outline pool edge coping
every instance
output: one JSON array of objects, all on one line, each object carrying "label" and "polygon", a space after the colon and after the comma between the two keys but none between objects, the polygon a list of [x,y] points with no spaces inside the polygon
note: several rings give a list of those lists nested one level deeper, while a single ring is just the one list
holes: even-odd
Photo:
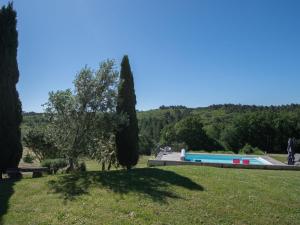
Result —
[{"label": "pool edge coping", "polygon": [[153,160],[148,160],[148,166],[163,166],[184,165],[189,165],[204,166],[208,166],[222,168],[226,168],[247,169],[254,169],[273,170],[285,170],[300,171],[300,166],[288,165],[281,163],[283,164],[275,165],[253,165],[235,164],[215,163],[196,162],[186,161],[165,160],[151,159]]},{"label": "pool edge coping", "polygon": [[[187,152],[187,154],[202,155],[208,155],[212,154],[213,155],[230,156],[235,155],[233,156],[239,157],[258,158],[258,160],[265,161],[268,163],[263,165],[287,165],[279,161],[274,159],[271,157],[267,155],[255,155],[239,154],[235,154],[217,153],[193,153]],[[155,158],[161,160],[162,160],[163,155],[160,155],[162,156]],[[181,161],[180,159],[179,161]]]}]

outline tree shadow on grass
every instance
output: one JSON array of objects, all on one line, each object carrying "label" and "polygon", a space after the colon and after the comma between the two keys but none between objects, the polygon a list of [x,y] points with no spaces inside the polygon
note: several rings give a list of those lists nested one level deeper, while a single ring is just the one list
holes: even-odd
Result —
[{"label": "tree shadow on grass", "polygon": [[171,186],[176,186],[185,188],[191,190],[203,191],[203,187],[188,178],[171,171],[168,171],[155,168],[140,168],[138,169],[134,169],[130,171],[120,170],[101,172],[94,172],[76,173],[58,177],[58,179],[49,181],[50,188],[55,192],[60,194],[67,200],[71,200],[80,195],[87,194],[89,186],[107,188],[112,191],[119,194],[126,194],[131,192],[140,194],[149,197],[155,201],[166,202],[166,198],[181,198],[177,194],[171,191]]},{"label": "tree shadow on grass", "polygon": [[13,187],[18,180],[2,179],[4,180],[0,180],[0,225],[4,224],[3,220],[3,216],[7,213],[9,206],[9,201],[10,197],[14,194],[14,190]]}]

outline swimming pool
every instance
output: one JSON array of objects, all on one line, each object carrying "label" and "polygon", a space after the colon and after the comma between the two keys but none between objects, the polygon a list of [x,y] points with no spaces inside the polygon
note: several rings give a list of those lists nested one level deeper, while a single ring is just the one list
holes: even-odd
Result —
[{"label": "swimming pool", "polygon": [[251,165],[272,165],[271,163],[261,157],[257,156],[251,156],[235,155],[231,155],[211,154],[200,154],[186,153],[185,156],[185,161],[198,162],[211,163],[230,164],[240,164],[247,163]]}]

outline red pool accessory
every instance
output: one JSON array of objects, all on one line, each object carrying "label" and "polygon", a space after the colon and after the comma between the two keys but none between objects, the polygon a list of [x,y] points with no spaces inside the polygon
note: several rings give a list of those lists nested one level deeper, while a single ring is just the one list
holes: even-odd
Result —
[{"label": "red pool accessory", "polygon": [[244,165],[249,165],[250,164],[250,160],[246,159],[242,161]]},{"label": "red pool accessory", "polygon": [[233,159],[233,164],[240,164],[240,159]]}]

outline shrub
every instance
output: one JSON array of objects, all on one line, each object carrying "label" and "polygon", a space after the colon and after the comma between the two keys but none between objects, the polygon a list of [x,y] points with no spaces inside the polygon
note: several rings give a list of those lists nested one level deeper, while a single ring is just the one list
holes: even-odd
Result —
[{"label": "shrub", "polygon": [[33,163],[34,157],[32,156],[28,153],[23,157],[23,162],[28,163]]},{"label": "shrub", "polygon": [[239,152],[241,154],[253,154],[258,155],[262,155],[265,153],[262,150],[257,147],[255,147],[255,148],[251,146],[251,145],[247,143]]},{"label": "shrub", "polygon": [[209,139],[206,133],[203,129],[203,125],[199,118],[195,116],[191,116],[181,120],[177,123],[175,125],[175,129],[177,141],[186,143],[189,149],[193,150],[198,149],[206,149],[208,145]]},{"label": "shrub", "polygon": [[58,170],[63,168],[67,166],[68,164],[66,160],[61,158],[57,158],[59,159],[47,159],[43,161],[42,161],[41,165],[48,168],[50,173],[52,174],[56,174]]},{"label": "shrub", "polygon": [[253,152],[253,147],[249,144],[248,143],[241,149],[240,149],[239,153],[246,154],[252,154]]},{"label": "shrub", "polygon": [[25,146],[31,149],[31,150],[35,155],[38,160],[41,161],[48,158],[58,158],[60,153],[59,151],[54,144],[53,140],[49,137],[48,132],[43,128],[39,127],[35,127],[31,129],[30,129],[23,139]]},{"label": "shrub", "polygon": [[78,167],[78,171],[83,172],[87,171],[86,170],[86,164],[84,162],[80,162],[82,163],[79,163]]},{"label": "shrub", "polygon": [[256,155],[264,155],[265,154],[262,150],[257,147],[256,146],[253,150],[253,154]]}]

